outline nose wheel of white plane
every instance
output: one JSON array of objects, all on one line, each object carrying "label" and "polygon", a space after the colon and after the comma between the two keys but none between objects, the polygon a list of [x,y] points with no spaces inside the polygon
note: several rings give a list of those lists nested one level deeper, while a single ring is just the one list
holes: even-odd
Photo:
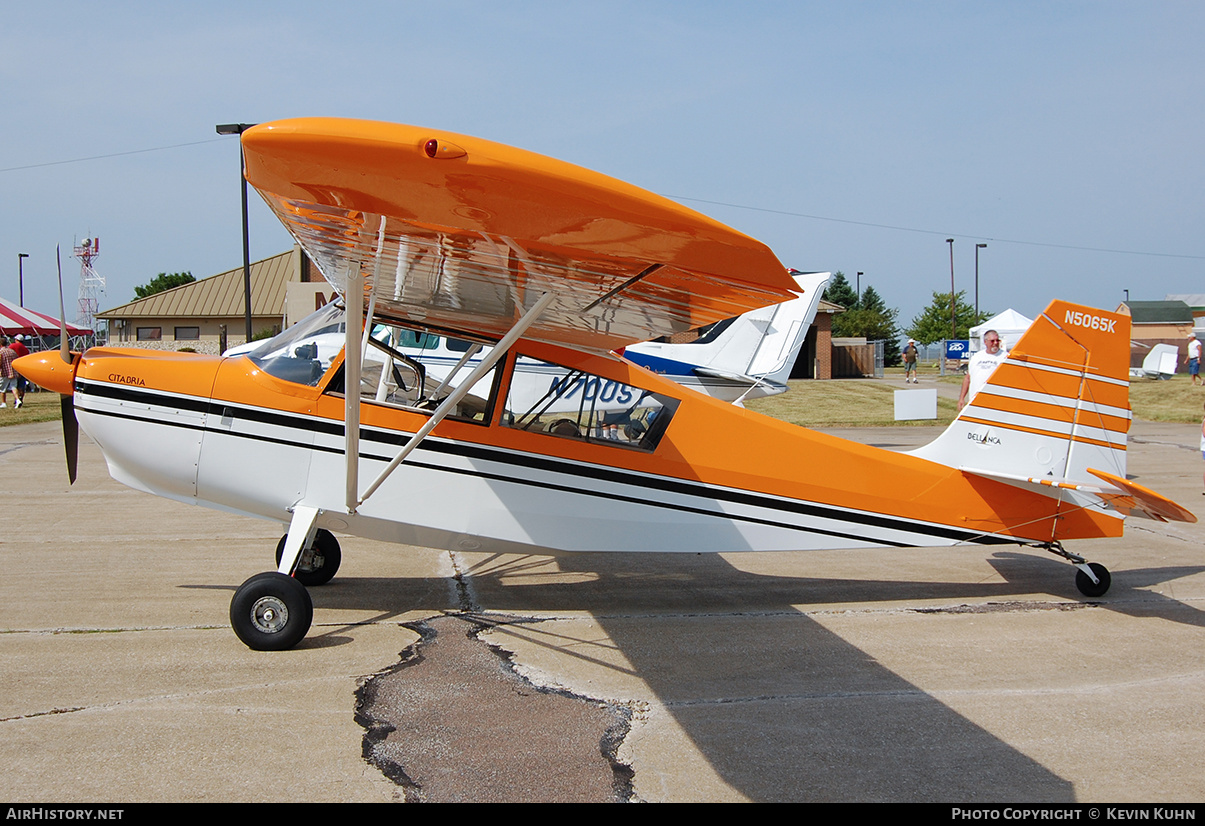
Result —
[{"label": "nose wheel of white plane", "polygon": [[[294,577],[305,586],[312,587],[325,584],[335,576],[341,563],[341,550],[338,540],[326,529],[318,529],[311,546],[303,551],[294,573]],[[286,534],[279,540],[275,554],[276,563],[279,568],[288,535]]]},{"label": "nose wheel of white plane", "polygon": [[295,578],[276,572],[266,572],[250,577],[236,592],[231,602],[230,617],[232,628],[241,641],[253,650],[270,651],[286,650],[296,645],[307,633],[312,623],[313,611],[312,601],[305,586]]}]

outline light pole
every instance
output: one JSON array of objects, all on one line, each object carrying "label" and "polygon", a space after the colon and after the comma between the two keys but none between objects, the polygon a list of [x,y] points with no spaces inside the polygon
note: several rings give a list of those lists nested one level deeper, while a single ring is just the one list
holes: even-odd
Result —
[{"label": "light pole", "polygon": [[[243,245],[243,259],[245,302],[245,319],[246,341],[250,342],[252,338],[252,312],[250,271],[247,186],[245,178],[245,167],[240,138],[240,171],[239,175],[241,191]],[[235,123],[237,124],[219,124],[215,126],[217,134],[226,135],[239,135],[256,124]]]},{"label": "light pole", "polygon": [[29,255],[24,253],[18,253],[19,273],[19,306],[23,308],[23,260],[29,257]]},{"label": "light pole", "polygon": [[951,316],[951,341],[957,338],[956,331],[955,290],[953,248],[954,238],[949,238],[945,240],[949,245],[951,285],[950,298]]},{"label": "light pole", "polygon": [[860,277],[864,274],[862,271],[858,271],[856,274],[857,305],[860,306],[861,299],[860,282]]},{"label": "light pole", "polygon": [[987,243],[977,243],[975,246],[975,323],[979,324],[979,297],[978,293],[979,279],[979,250],[986,247]]}]

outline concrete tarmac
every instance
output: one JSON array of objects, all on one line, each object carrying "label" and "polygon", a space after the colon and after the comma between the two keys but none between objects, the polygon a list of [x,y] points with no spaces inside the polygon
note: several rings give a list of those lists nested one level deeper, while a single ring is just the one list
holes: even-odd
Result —
[{"label": "concrete tarmac", "polygon": [[[957,548],[787,554],[503,556],[407,548],[342,536],[344,565],[334,582],[313,590],[315,627],[295,651],[262,654],[245,649],[228,628],[229,597],[244,579],[268,568],[281,526],[162,500],[112,482],[97,447],[82,436],[79,481],[68,488],[58,423],[0,428],[0,664],[0,798],[15,802],[499,800],[482,776],[490,764],[524,768],[538,780],[521,798],[555,801],[580,769],[549,770],[539,736],[562,740],[558,726],[599,725],[610,734],[573,750],[602,752],[601,770],[617,779],[598,799],[709,801],[1189,802],[1205,800],[1205,527],[1130,520],[1125,539],[1074,543],[1071,548],[1111,568],[1112,591],[1092,602],[1078,595],[1071,566],[1037,550]],[[1197,426],[1134,423],[1129,474],[1196,511],[1205,511]],[[411,729],[388,775],[373,752],[387,730],[413,718],[401,702],[420,685],[425,633],[457,634],[455,617],[492,653],[448,646],[447,694],[456,696],[455,722]],[[935,428],[885,428],[840,432],[856,439],[899,449],[934,437]],[[520,702],[538,688],[607,711],[602,723]],[[497,668],[507,672],[518,705],[483,699],[473,681]],[[416,778],[438,776],[449,797],[428,794]],[[393,711],[374,706],[374,693],[395,698]]]}]

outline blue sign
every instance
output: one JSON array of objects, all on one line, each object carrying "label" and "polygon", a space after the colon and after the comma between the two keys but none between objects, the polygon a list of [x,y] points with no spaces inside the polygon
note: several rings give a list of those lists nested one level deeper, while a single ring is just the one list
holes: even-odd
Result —
[{"label": "blue sign", "polygon": [[946,358],[953,360],[963,360],[970,357],[970,344],[969,340],[946,340]]}]

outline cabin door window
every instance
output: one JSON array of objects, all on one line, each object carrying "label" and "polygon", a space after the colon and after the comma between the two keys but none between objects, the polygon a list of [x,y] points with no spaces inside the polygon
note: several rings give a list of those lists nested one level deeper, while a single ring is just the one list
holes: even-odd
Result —
[{"label": "cabin door window", "polygon": [[512,375],[503,424],[517,429],[631,449],[654,450],[664,434],[679,403],[677,399],[659,394],[613,379],[520,356]]}]

